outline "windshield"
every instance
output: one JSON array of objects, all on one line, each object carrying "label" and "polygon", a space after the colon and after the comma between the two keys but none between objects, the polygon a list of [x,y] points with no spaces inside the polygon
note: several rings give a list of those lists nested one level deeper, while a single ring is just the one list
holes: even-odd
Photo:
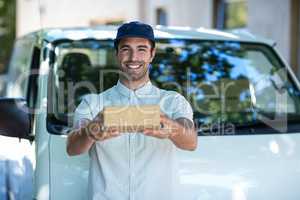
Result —
[{"label": "windshield", "polygon": [[[169,40],[158,40],[156,45],[157,49],[155,58],[150,69],[151,82],[160,88],[174,90],[184,95],[193,107],[195,122],[197,126],[203,129],[222,124],[232,124],[238,127],[268,120],[283,119],[285,115],[288,122],[299,118],[300,112],[300,91],[295,87],[282,63],[271,48],[265,45],[235,42],[171,39]],[[90,93],[98,93],[116,84],[118,77],[118,66],[112,41],[85,40],[81,41],[60,43],[55,49],[56,59],[53,69],[53,92],[50,97],[53,103],[51,109],[48,109],[49,114],[58,121],[72,127],[73,112],[85,94]]]}]

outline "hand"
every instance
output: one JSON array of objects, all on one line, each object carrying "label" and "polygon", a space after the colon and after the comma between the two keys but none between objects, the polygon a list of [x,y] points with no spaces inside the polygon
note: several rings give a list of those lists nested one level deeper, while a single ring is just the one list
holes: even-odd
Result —
[{"label": "hand", "polygon": [[143,133],[148,136],[150,136],[162,139],[168,138],[178,134],[181,127],[179,123],[169,118],[165,115],[161,114],[160,116],[160,120],[161,128],[157,130],[151,129],[144,129]]},{"label": "hand", "polygon": [[100,112],[91,122],[90,121],[86,127],[86,132],[88,137],[95,141],[102,141],[111,138],[119,136],[120,134],[117,128],[113,127],[107,128],[109,129],[104,128],[103,123],[103,113]]}]

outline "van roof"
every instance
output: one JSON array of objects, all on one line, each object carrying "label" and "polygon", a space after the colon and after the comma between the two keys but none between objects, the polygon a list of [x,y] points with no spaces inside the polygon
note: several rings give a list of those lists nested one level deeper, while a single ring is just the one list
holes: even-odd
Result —
[{"label": "van roof", "polygon": [[[180,27],[168,26],[155,26],[154,29],[155,38],[158,39],[170,38],[177,39],[194,39],[209,40],[232,41],[237,41],[248,42],[263,43],[271,45],[276,45],[273,41],[254,35],[245,30],[223,31],[213,29],[201,28]],[[41,34],[44,39],[50,42],[67,39],[71,40],[94,39],[114,39],[116,35],[117,28],[118,26],[103,25],[103,26],[92,27],[72,28],[56,28],[46,29],[36,32]]]}]

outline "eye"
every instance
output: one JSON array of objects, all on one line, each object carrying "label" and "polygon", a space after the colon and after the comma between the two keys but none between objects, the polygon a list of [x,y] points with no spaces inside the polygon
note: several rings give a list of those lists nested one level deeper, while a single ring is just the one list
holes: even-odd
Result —
[{"label": "eye", "polygon": [[141,52],[146,52],[147,49],[145,48],[139,48],[138,50]]},{"label": "eye", "polygon": [[128,47],[124,47],[120,49],[121,52],[125,52],[129,50],[129,48]]}]

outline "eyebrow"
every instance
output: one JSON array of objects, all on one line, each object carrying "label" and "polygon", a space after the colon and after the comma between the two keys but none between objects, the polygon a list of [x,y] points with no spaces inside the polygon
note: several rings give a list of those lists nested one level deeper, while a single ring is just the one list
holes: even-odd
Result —
[{"label": "eyebrow", "polygon": [[126,48],[125,47],[129,48],[131,46],[124,44],[126,45],[122,45],[121,44],[120,49],[122,48]]},{"label": "eyebrow", "polygon": [[139,45],[138,48],[148,48],[148,46],[146,45]]},{"label": "eyebrow", "polygon": [[[130,45],[124,44],[125,45],[122,45],[121,44],[120,49],[123,48],[130,48]],[[149,48],[149,46],[145,45],[138,45],[137,48]]]}]

